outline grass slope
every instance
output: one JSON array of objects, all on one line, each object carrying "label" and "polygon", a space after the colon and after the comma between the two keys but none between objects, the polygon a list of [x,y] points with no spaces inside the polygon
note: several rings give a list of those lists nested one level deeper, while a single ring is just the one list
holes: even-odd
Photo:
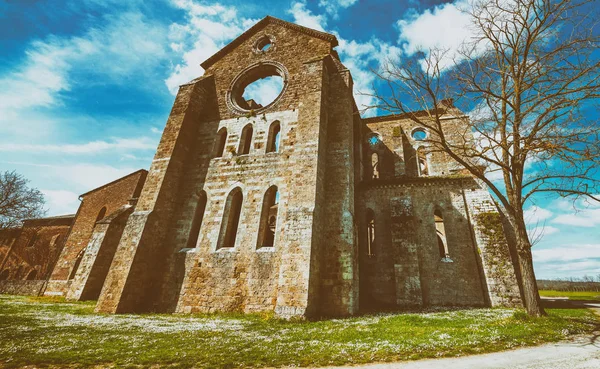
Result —
[{"label": "grass slope", "polygon": [[567,291],[545,290],[540,290],[539,292],[540,296],[545,297],[567,297],[571,300],[577,300],[600,301],[600,292],[594,291]]},{"label": "grass slope", "polygon": [[26,364],[43,365],[72,365],[79,367],[96,365],[126,367],[167,366],[181,368],[218,368],[280,366],[317,366],[403,360],[489,352],[559,340],[573,334],[591,332],[598,323],[596,316],[588,310],[550,310],[548,317],[531,319],[520,309],[485,309],[459,310],[418,314],[396,314],[369,316],[312,322],[278,320],[268,316],[224,314],[214,315],[102,315],[93,313],[93,303],[68,303],[40,298],[0,296],[0,362],[6,367],[18,367]]}]

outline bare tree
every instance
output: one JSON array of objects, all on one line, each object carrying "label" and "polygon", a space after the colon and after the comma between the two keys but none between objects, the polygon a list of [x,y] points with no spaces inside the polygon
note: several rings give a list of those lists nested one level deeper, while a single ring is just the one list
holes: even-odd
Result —
[{"label": "bare tree", "polygon": [[[426,141],[431,152],[443,152],[464,166],[470,173],[488,186],[514,229],[517,237],[517,249],[526,309],[530,315],[545,315],[541,306],[533,267],[530,238],[527,233],[523,210],[525,203],[539,193],[554,193],[564,197],[585,198],[598,201],[600,179],[598,167],[600,145],[597,106],[600,89],[598,51],[599,41],[594,2],[583,0],[477,0],[464,10],[471,20],[473,38],[465,42],[459,50],[429,50],[401,63],[390,61],[377,73],[388,87],[377,94],[377,109],[404,114],[431,133]],[[444,125],[445,119],[450,116],[463,120],[462,125]],[[444,99],[449,96],[454,98],[453,104]],[[411,113],[417,110],[426,111],[418,115]],[[460,111],[470,112],[469,117]]]},{"label": "bare tree", "polygon": [[41,217],[45,214],[43,194],[37,189],[28,187],[28,180],[14,171],[7,171],[0,174],[0,230],[20,226],[22,221],[29,218]]}]

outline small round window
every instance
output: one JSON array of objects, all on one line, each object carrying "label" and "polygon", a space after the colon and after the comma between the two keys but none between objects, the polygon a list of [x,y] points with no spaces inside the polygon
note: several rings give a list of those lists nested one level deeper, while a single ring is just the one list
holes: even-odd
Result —
[{"label": "small round window", "polygon": [[417,128],[412,131],[412,138],[417,141],[422,141],[426,139],[427,137],[427,133],[424,129],[420,128]]},{"label": "small round window", "polygon": [[257,40],[254,46],[255,51],[257,52],[261,52],[263,53],[269,51],[273,46],[273,41],[272,37],[267,36],[263,36]]},{"label": "small round window", "polygon": [[367,139],[367,143],[372,147],[376,147],[380,145],[382,142],[380,135],[375,133],[370,135],[369,135]]}]

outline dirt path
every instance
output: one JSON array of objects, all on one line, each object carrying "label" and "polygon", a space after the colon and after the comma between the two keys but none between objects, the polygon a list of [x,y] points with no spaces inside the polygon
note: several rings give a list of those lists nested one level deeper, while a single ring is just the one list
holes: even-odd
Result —
[{"label": "dirt path", "polygon": [[[495,353],[455,358],[449,358],[382,364],[372,364],[360,366],[360,368],[377,369],[498,369],[600,369],[600,327],[593,335],[586,337],[578,337],[571,341]],[[600,315],[600,302],[586,301],[573,301],[565,299],[550,299],[544,298],[544,305],[553,308],[590,308]],[[336,367],[336,369],[349,368],[358,368],[356,367]]]}]

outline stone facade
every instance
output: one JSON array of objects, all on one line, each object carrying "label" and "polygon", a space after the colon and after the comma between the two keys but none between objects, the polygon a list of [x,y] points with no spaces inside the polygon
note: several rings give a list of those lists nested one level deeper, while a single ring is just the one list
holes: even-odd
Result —
[{"label": "stone facade", "polygon": [[[157,312],[273,311],[279,316],[344,316],[366,311],[448,305],[489,306],[521,304],[510,246],[503,235],[502,221],[485,186],[466,173],[457,163],[440,153],[429,153],[421,135],[428,136],[405,117],[393,116],[361,119],[354,100],[352,76],[337,57],[335,36],[267,17],[202,64],[206,74],[180,87],[149,172],[120,182],[128,191],[109,186],[85,196],[74,225],[45,293],[64,293],[72,299],[99,299],[95,310],[108,313]],[[243,97],[247,85],[270,75],[284,80],[280,96],[266,106]],[[458,126],[461,113],[449,105],[443,107],[445,124]],[[101,206],[109,207],[104,218],[95,217]]]},{"label": "stone facade", "polygon": [[[91,289],[99,291],[104,281],[101,276],[111,263],[120,235],[118,223],[122,218],[121,214],[131,207],[139,195],[147,174],[146,170],[140,170],[81,195],[80,196],[81,203],[61,253],[49,279],[45,294],[50,295],[66,296],[70,298],[79,299],[86,282],[100,284]],[[117,232],[118,236],[111,234],[104,242],[104,234],[109,230],[107,225],[112,222],[111,233]],[[98,293],[91,293],[91,299],[98,299]],[[97,262],[104,266],[94,267]],[[86,274],[92,272],[91,278]],[[97,277],[96,271],[101,274]]]},{"label": "stone facade", "polygon": [[[62,250],[68,232],[74,220],[74,215],[25,220],[21,228],[4,230],[0,231],[0,280],[11,281],[0,286],[0,292],[5,292],[5,285],[7,291],[15,289],[19,282],[47,279],[51,273]],[[27,286],[26,290],[30,290]]]}]

